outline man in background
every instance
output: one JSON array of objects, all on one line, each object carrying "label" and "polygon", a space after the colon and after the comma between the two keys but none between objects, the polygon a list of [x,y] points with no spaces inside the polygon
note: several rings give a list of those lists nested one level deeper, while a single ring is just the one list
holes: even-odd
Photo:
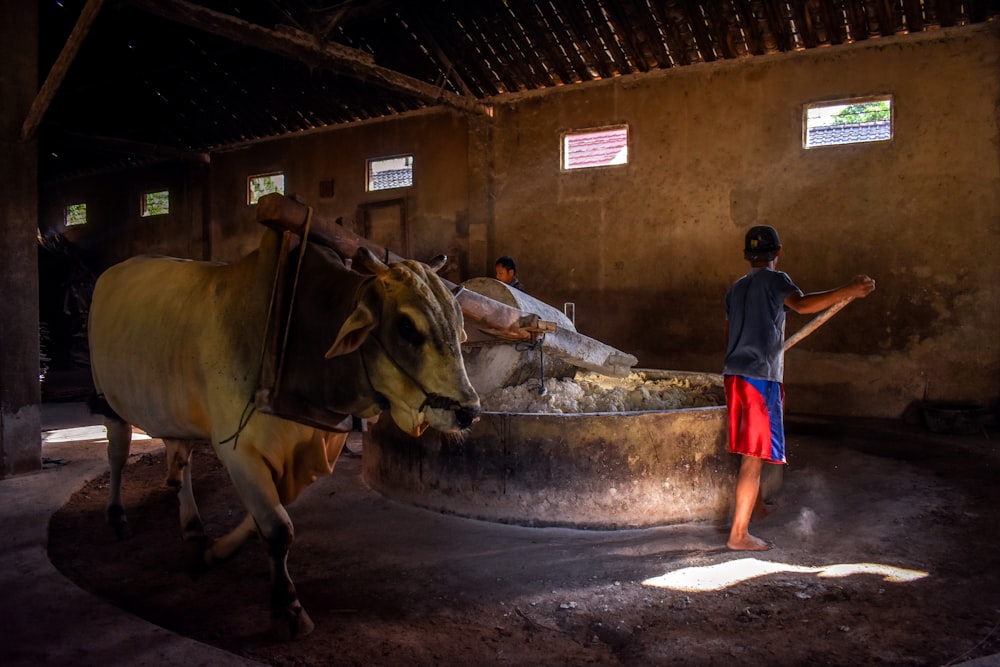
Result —
[{"label": "man in background", "polygon": [[496,279],[510,286],[523,292],[527,291],[518,279],[516,273],[516,264],[512,257],[508,256],[502,256],[495,261],[495,273]]}]

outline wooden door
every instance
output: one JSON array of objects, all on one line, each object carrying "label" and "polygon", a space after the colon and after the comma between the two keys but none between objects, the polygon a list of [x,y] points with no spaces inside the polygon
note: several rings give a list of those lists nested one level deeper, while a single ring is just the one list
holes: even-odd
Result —
[{"label": "wooden door", "polygon": [[407,233],[405,199],[396,199],[379,202],[374,202],[361,205],[361,218],[363,222],[364,236],[368,239],[392,252],[405,258],[409,258],[409,251]]}]

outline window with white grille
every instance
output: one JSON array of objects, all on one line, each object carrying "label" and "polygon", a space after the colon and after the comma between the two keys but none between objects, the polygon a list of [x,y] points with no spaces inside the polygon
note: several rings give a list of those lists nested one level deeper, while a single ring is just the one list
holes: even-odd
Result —
[{"label": "window with white grille", "polygon": [[562,135],[562,170],[570,170],[611,166],[628,164],[628,126],[623,126],[568,132]]},{"label": "window with white grille", "polygon": [[827,146],[886,141],[893,138],[893,105],[891,96],[879,96],[808,104],[803,107],[803,147],[808,149]]},{"label": "window with white grille", "polygon": [[170,214],[170,200],[169,191],[165,190],[163,191],[149,192],[144,194],[141,201],[141,209],[140,213],[141,217],[147,217]]},{"label": "window with white grille", "polygon": [[367,191],[376,191],[413,186],[413,154],[387,158],[371,159],[367,160]]},{"label": "window with white grille", "polygon": [[248,177],[247,199],[248,205],[255,205],[262,196],[273,193],[285,194],[285,178],[283,172],[271,172],[273,173],[255,175]]},{"label": "window with white grille", "polygon": [[87,223],[87,207],[86,203],[70,204],[65,208],[64,217],[65,227],[83,225]]}]

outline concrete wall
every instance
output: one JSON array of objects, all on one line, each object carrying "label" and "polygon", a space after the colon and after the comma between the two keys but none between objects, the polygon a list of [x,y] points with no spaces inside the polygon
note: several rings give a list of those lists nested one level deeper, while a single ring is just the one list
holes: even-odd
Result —
[{"label": "concrete wall", "polygon": [[[261,143],[212,158],[213,258],[229,262],[256,247],[262,230],[255,217],[257,207],[246,205],[247,176],[281,170],[285,175],[286,195],[295,195],[314,208],[314,215],[340,221],[352,231],[362,232],[362,206],[403,199],[408,233],[408,256],[426,261],[443,252],[451,258],[443,274],[458,281],[467,275],[468,219],[469,214],[468,123],[462,116],[446,112],[413,115],[404,119],[358,125],[346,130],[312,133],[289,139]],[[414,186],[366,193],[366,160],[406,154],[414,155]],[[333,197],[320,197],[320,182],[333,180]]]},{"label": "concrete wall", "polygon": [[[972,399],[994,405],[1000,397],[1000,243],[1000,145],[997,110],[1000,99],[1000,26],[989,25],[871,41],[867,44],[703,65],[508,98],[491,120],[437,111],[277,140],[213,156],[211,167],[186,165],[171,173],[188,202],[157,232],[116,200],[136,197],[145,173],[72,184],[77,193],[106,199],[107,219],[121,226],[87,233],[106,236],[117,255],[150,250],[231,261],[256,246],[260,231],[245,197],[247,175],[282,170],[288,194],[298,194],[322,216],[358,229],[363,204],[404,198],[412,258],[425,259],[444,251],[454,258],[445,273],[453,281],[491,273],[495,256],[513,254],[531,294],[553,305],[575,301],[579,331],[638,356],[640,367],[717,372],[721,368],[725,328],[723,301],[727,286],[747,269],[741,253],[743,233],[753,224],[775,224],[786,250],[780,264],[805,292],[831,288],[862,272],[875,276],[879,288],[869,299],[852,304],[787,355],[786,381],[790,411],[895,417],[919,399]],[[877,94],[893,94],[896,130],[892,142],[805,150],[801,146],[802,104]],[[630,160],[627,166],[563,173],[558,160],[561,132],[618,123],[630,126]],[[366,194],[365,159],[404,154],[415,155],[414,187]],[[320,198],[319,182],[333,179],[334,196]],[[809,319],[790,315],[789,334]]]},{"label": "concrete wall", "polygon": [[[90,268],[96,272],[136,254],[156,254],[197,259],[210,259],[210,247],[206,242],[207,195],[206,184],[209,165],[199,163],[175,163],[124,171],[110,175],[87,177],[45,188],[40,206],[39,231],[43,234],[59,233],[76,246]],[[170,191],[170,214],[142,217],[140,205],[146,192]],[[87,224],[66,228],[65,224],[65,207],[80,203],[87,203]]]}]

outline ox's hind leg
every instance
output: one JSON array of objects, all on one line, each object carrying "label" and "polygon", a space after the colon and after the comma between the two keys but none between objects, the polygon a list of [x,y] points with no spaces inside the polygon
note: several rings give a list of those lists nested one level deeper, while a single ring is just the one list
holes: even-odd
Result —
[{"label": "ox's hind leg", "polygon": [[181,533],[186,541],[205,543],[205,529],[201,522],[201,516],[198,512],[198,505],[194,499],[194,491],[191,485],[191,453],[199,442],[195,440],[176,440],[164,438],[163,442],[167,455],[167,486],[177,489],[177,499],[180,505]]},{"label": "ox's hind leg", "polygon": [[191,466],[191,456],[197,441],[169,439],[164,439],[168,469],[166,483],[170,487],[176,488],[179,502],[180,522],[183,540],[204,543],[205,537],[202,520],[193,494]]},{"label": "ox's hind leg", "polygon": [[294,529],[290,518],[280,501],[270,470],[262,460],[249,457],[227,457],[226,464],[238,492],[251,515],[241,527],[252,517],[258,532],[267,549],[271,573],[271,585],[270,602],[272,630],[279,638],[295,639],[307,635],[314,629],[314,625],[298,599],[296,590],[287,570],[287,559],[290,546],[294,538]]},{"label": "ox's hind leg", "polygon": [[109,494],[106,510],[107,521],[114,528],[118,539],[125,539],[131,535],[121,497],[122,474],[130,453],[132,434],[130,425],[123,420],[117,418],[109,417],[105,421],[108,439],[108,445],[107,449],[110,469]]}]

